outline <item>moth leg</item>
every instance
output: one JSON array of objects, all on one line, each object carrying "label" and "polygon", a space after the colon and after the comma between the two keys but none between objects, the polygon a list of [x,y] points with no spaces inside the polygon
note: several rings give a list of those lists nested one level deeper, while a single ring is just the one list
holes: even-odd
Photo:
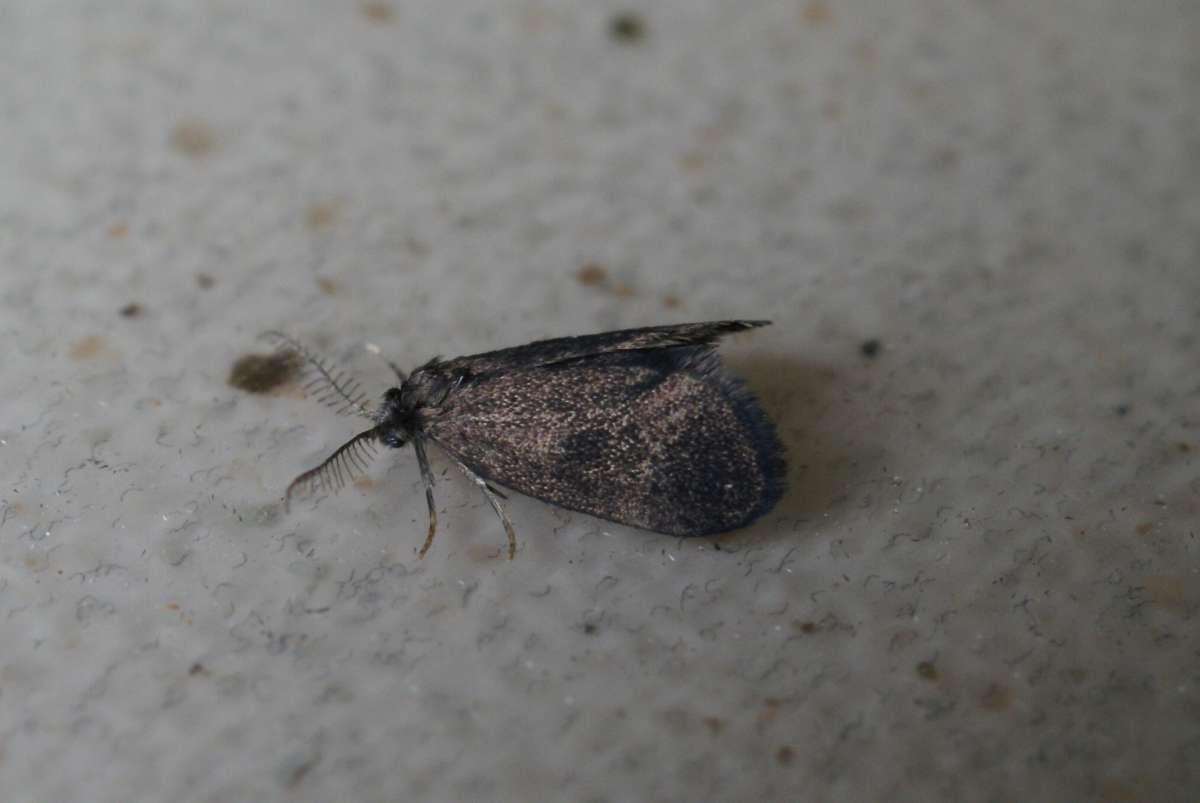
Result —
[{"label": "moth leg", "polygon": [[407,376],[399,366],[391,360],[387,360],[387,363],[397,376],[401,385],[407,380]]},{"label": "moth leg", "polygon": [[465,475],[479,487],[501,521],[506,532],[508,543],[508,559],[511,560],[515,557],[516,547],[515,531],[503,508],[498,497],[498,493],[482,478],[469,469],[465,464],[455,460],[456,465]]},{"label": "moth leg", "polygon": [[430,468],[423,442],[418,438],[413,440],[414,447],[425,488],[425,494],[427,502],[429,523],[427,536],[418,553],[418,558],[423,559],[431,546],[436,532],[437,524],[437,517],[433,494],[434,477]]}]

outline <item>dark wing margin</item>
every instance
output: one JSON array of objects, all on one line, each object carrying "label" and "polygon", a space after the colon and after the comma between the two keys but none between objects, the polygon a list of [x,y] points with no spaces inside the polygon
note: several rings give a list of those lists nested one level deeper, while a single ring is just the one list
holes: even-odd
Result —
[{"label": "dark wing margin", "polygon": [[429,408],[421,427],[431,440],[486,479],[558,506],[648,530],[682,536],[713,534],[743,527],[771,510],[784,493],[786,469],[783,450],[774,427],[746,387],[724,369],[710,345],[693,345],[640,351],[613,351],[589,358],[500,372],[460,386],[437,408]]},{"label": "dark wing margin", "polygon": [[727,320],[636,328],[588,335],[565,337],[532,342],[527,344],[474,355],[468,355],[436,363],[440,369],[453,373],[465,373],[475,376],[516,367],[534,367],[614,352],[647,350],[686,346],[710,345],[725,335],[769,325],[769,320]]}]

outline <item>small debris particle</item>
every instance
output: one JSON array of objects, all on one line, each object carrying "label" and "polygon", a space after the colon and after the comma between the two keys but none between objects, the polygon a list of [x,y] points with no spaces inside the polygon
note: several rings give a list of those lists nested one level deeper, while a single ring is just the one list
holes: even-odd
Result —
[{"label": "small debris particle", "polygon": [[931,159],[931,163],[934,169],[940,172],[950,172],[957,168],[961,160],[960,152],[952,146],[944,146],[934,150]]},{"label": "small debris particle", "polygon": [[123,223],[114,223],[108,227],[107,232],[108,236],[115,239],[124,237],[128,234],[129,228],[127,224]]},{"label": "small debris particle", "polygon": [[646,26],[641,16],[632,12],[623,12],[614,16],[610,21],[609,30],[610,35],[613,39],[626,44],[633,44],[642,40],[646,33]]},{"label": "small debris particle", "polygon": [[802,622],[793,622],[795,628],[805,635],[810,635],[816,632],[818,628],[815,622],[809,621],[804,621]]},{"label": "small debris particle", "polygon": [[1145,520],[1144,522],[1138,523],[1135,528],[1135,532],[1140,536],[1145,536],[1150,534],[1153,530],[1153,523]]},{"label": "small debris particle", "polygon": [[928,681],[935,681],[939,679],[940,674],[935,664],[931,661],[922,661],[916,665],[916,672],[919,677]]},{"label": "small debris particle", "polygon": [[120,309],[120,315],[127,318],[135,318],[140,316],[144,312],[144,308],[137,302],[131,302]]},{"label": "small debris particle", "polygon": [[1181,453],[1189,453],[1192,447],[1189,443],[1185,442],[1178,442],[1177,445],[1177,450]]},{"label": "small debris particle", "polygon": [[608,278],[607,270],[601,265],[594,263],[589,263],[582,266],[577,272],[576,277],[579,283],[585,286],[592,287],[600,286],[606,283]]},{"label": "small debris particle", "polygon": [[721,718],[713,716],[707,716],[702,719],[703,724],[708,728],[711,733],[718,734],[723,730],[725,722]]},{"label": "small debris particle", "polygon": [[215,286],[216,282],[215,278],[208,274],[204,273],[200,273],[196,275],[196,282],[198,287],[205,290],[210,289]]},{"label": "small debris particle", "polygon": [[394,12],[392,8],[389,4],[382,2],[364,2],[361,6],[361,10],[364,16],[369,20],[376,23],[390,23],[394,17]]},{"label": "small debris particle", "polygon": [[233,364],[228,380],[228,385],[253,393],[267,393],[291,381],[298,373],[301,364],[296,354],[292,352],[282,352],[275,354],[251,354],[240,357]]},{"label": "small debris particle", "polygon": [[767,722],[773,721],[777,716],[784,702],[781,698],[765,698],[763,702],[763,709],[759,715],[760,721]]},{"label": "small debris particle", "polygon": [[168,602],[165,606],[168,610],[177,611],[181,608],[177,602]]},{"label": "small debris particle", "polygon": [[584,634],[590,635],[594,635],[598,630],[597,626],[594,623],[588,622],[583,625],[583,630]]},{"label": "small debris particle", "polygon": [[1116,406],[1114,410],[1117,416],[1122,417],[1127,416],[1131,411],[1131,405],[1122,403]]},{"label": "small debris particle", "polygon": [[196,662],[189,668],[189,676],[206,676],[210,673],[201,662]]},{"label": "small debris particle", "polygon": [[330,278],[324,277],[317,277],[316,283],[321,292],[330,296],[336,295],[339,289],[336,281]]},{"label": "small debris particle", "polygon": [[815,26],[823,25],[829,22],[832,16],[829,6],[822,0],[811,0],[804,7],[802,13],[802,18],[807,24]]},{"label": "small debris particle", "polygon": [[185,120],[180,122],[172,129],[169,139],[170,143],[176,150],[185,155],[194,158],[200,158],[208,155],[216,149],[217,143],[215,134],[207,124],[198,120]]},{"label": "small debris particle", "polygon": [[779,748],[776,754],[776,758],[779,764],[783,766],[788,766],[793,763],[795,756],[793,748],[787,745],[784,745]]},{"label": "small debris particle", "polygon": [[69,355],[72,360],[80,361],[93,359],[104,353],[106,346],[106,342],[104,338],[98,335],[90,335],[75,341],[71,346],[69,350]]},{"label": "small debris particle", "polygon": [[329,228],[336,222],[339,210],[337,203],[320,203],[311,205],[305,212],[305,226],[311,230],[320,230]]},{"label": "small debris particle", "polygon": [[1013,692],[1009,689],[998,684],[992,684],[981,695],[979,699],[979,707],[985,711],[994,712],[1000,712],[1009,708],[1013,698]]},{"label": "small debris particle", "polygon": [[860,351],[863,356],[870,358],[876,357],[882,351],[882,344],[880,340],[876,338],[872,338],[862,342],[860,346]]},{"label": "small debris particle", "polygon": [[679,307],[681,302],[677,296],[669,294],[662,297],[662,304],[664,308],[671,309]]}]

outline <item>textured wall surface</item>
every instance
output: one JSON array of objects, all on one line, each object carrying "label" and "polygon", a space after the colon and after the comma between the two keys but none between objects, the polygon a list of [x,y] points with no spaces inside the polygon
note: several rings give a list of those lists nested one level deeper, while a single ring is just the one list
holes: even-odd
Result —
[{"label": "textured wall surface", "polygon": [[[0,781],[5,801],[484,800],[1187,800],[1200,784],[1200,3],[1163,0],[869,0],[605,2],[131,2],[11,0],[0,5]],[[420,562],[426,508],[412,451],[389,453],[342,495],[281,509],[285,484],[356,429],[290,387],[257,396],[229,385],[231,367],[264,329],[285,328],[351,369],[376,393],[392,376],[370,346],[402,365],[563,334],[721,317],[771,317],[775,326],[731,339],[721,350],[778,422],[792,461],[789,493],[775,512],[744,532],[691,541],[651,535],[510,497],[520,552],[508,563],[500,526],[482,498],[436,454],[441,536]]]}]

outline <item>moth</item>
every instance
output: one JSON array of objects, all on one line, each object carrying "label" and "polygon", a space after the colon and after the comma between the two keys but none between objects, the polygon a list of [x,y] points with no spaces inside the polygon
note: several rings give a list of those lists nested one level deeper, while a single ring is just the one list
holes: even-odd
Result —
[{"label": "moth", "polygon": [[373,424],[342,445],[320,464],[298,476],[285,491],[288,503],[297,493],[336,492],[363,470],[379,445],[396,448],[412,443],[424,485],[428,511],[428,531],[418,557],[428,553],[437,529],[434,483],[426,449],[436,445],[480,490],[504,525],[510,560],[516,553],[516,533],[501,503],[500,486],[575,511],[649,531],[679,536],[700,536],[742,528],[770,511],[783,494],[787,464],[774,426],[747,388],[723,367],[716,352],[717,340],[726,335],[767,325],[769,321],[733,320],[648,327],[553,339],[447,360],[435,357],[408,375],[389,362],[399,381],[372,407],[360,385],[282,332],[265,334],[299,359],[310,374],[303,387],[340,412],[365,418]]}]

